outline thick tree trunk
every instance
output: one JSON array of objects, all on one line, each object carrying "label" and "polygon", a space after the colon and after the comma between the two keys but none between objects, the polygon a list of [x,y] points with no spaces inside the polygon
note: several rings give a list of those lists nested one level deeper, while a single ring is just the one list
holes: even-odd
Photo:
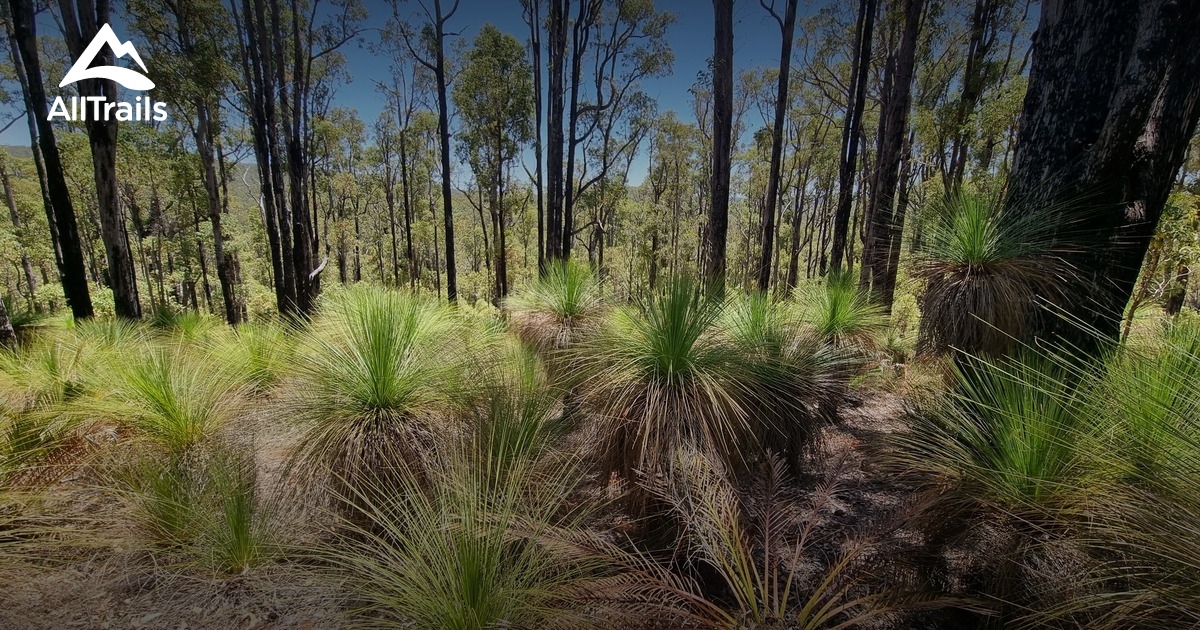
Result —
[{"label": "thick tree trunk", "polygon": [[53,225],[57,228],[61,253],[59,270],[65,297],[76,319],[85,319],[93,315],[82,246],[62,163],[55,140],[53,128],[48,119],[47,99],[43,85],[37,42],[34,5],[32,0],[10,0],[13,35],[20,56],[28,105],[37,122],[37,137],[45,169],[44,184],[49,214],[53,215]]},{"label": "thick tree trunk", "polygon": [[903,30],[898,48],[889,58],[885,69],[883,111],[879,136],[880,145],[876,159],[875,183],[868,214],[867,237],[863,252],[863,276],[868,282],[872,299],[890,313],[894,295],[896,270],[889,265],[891,244],[903,230],[904,212],[894,210],[907,129],[907,118],[911,103],[911,87],[914,74],[917,40],[924,0],[903,0]]},{"label": "thick tree trunk", "polygon": [[856,172],[861,121],[865,100],[866,85],[870,66],[874,23],[878,0],[861,0],[857,20],[852,74],[850,84],[839,165],[838,200],[834,216],[831,259],[830,266],[835,273],[841,271],[844,260],[853,205],[853,191]]},{"label": "thick tree trunk", "polygon": [[[1073,252],[1066,256],[1075,273],[1065,309],[1066,319],[1045,313],[1028,327],[1028,336],[1066,341],[1085,351],[1095,351],[1119,335],[1121,317],[1135,285],[1142,262],[1200,114],[1200,0],[1092,1],[1047,0],[1042,6],[1038,31],[1033,46],[1033,59],[1005,210],[1034,214],[1069,204],[1081,218],[1058,232],[1058,245]],[[1071,319],[1097,331],[1099,338],[1082,330]]]},{"label": "thick tree trunk", "polygon": [[[113,117],[94,118],[89,116],[85,123],[92,155],[93,171],[97,194],[102,236],[106,252],[109,284],[113,292],[115,312],[119,316],[134,319],[142,317],[135,272],[135,265],[128,240],[124,212],[121,206],[116,177],[117,120]],[[68,48],[74,58],[79,58],[96,35],[100,27],[110,21],[110,5],[108,1],[85,2],[77,9],[73,0],[59,0]],[[78,83],[81,96],[102,97],[109,103],[116,102],[117,90],[114,80],[88,79]],[[101,65],[114,65],[114,51],[108,47],[102,47],[94,60]]]},{"label": "thick tree trunk", "polygon": [[[766,199],[760,245],[761,255],[757,270],[757,289],[762,292],[768,291],[771,273],[772,247],[774,243],[777,205],[779,198],[781,162],[784,129],[788,104],[788,89],[792,48],[794,37],[796,12],[798,0],[788,0],[784,16],[780,23],[782,40],[774,117]],[[771,14],[778,20],[777,16],[772,9]]]},{"label": "thick tree trunk", "polygon": [[713,92],[713,150],[711,162],[710,187],[712,196],[704,238],[705,250],[704,276],[710,290],[723,291],[726,266],[726,245],[728,226],[729,187],[731,164],[733,109],[733,0],[713,0],[714,14]]}]

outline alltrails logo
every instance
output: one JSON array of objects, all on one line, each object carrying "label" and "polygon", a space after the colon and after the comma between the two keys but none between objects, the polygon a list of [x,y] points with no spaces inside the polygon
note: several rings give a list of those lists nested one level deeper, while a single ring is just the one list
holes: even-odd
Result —
[{"label": "alltrails logo", "polygon": [[[116,59],[128,56],[145,72],[146,67],[131,41],[121,43],[109,24],[104,24],[77,61],[69,70],[58,86],[63,87],[81,80],[94,79],[112,80],[130,90],[145,91],[155,87],[154,82],[144,75],[134,70],[113,65],[90,66],[105,44],[111,48]],[[55,99],[47,118],[52,121],[57,117],[71,121],[106,121],[114,118],[118,121],[164,121],[168,116],[165,103],[156,102],[149,96],[138,96],[133,103],[125,102],[108,102],[104,96],[71,97],[69,108],[62,96]]]}]

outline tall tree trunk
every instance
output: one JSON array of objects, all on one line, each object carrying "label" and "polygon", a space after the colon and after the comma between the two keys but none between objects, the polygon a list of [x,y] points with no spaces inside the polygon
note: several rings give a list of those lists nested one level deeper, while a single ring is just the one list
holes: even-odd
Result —
[{"label": "tall tree trunk", "polygon": [[760,258],[757,273],[757,287],[760,292],[767,292],[770,283],[772,252],[775,234],[777,204],[779,200],[783,138],[788,102],[788,89],[792,48],[794,37],[796,12],[798,0],[788,0],[782,21],[773,9],[769,9],[772,16],[779,22],[782,39],[771,149],[763,228],[761,232]]},{"label": "tall tree trunk", "polygon": [[202,166],[204,185],[207,195],[207,206],[209,218],[213,232],[213,248],[217,274],[221,290],[226,321],[231,327],[241,323],[241,307],[234,271],[234,261],[226,251],[225,238],[222,223],[221,187],[219,182],[213,138],[214,132],[210,119],[210,111],[206,103],[197,102],[197,122],[194,133]]},{"label": "tall tree trunk", "polygon": [[542,129],[543,107],[542,71],[541,33],[543,26],[541,19],[541,0],[526,0],[527,20],[530,30],[531,63],[533,76],[534,96],[535,162],[535,174],[534,183],[536,192],[537,212],[537,258],[539,275],[544,274],[546,269],[545,236],[545,215],[543,185],[543,134]]},{"label": "tall tree trunk", "polygon": [[[85,123],[91,151],[101,226],[101,234],[107,257],[109,283],[113,292],[115,313],[119,316],[134,319],[142,317],[135,272],[135,265],[129,244],[124,215],[117,187],[116,173],[117,121],[114,115],[98,118],[89,116]],[[75,0],[59,0],[68,48],[74,58],[80,58],[101,27],[110,22],[110,5],[108,0],[85,1],[76,9]],[[116,102],[117,90],[115,81],[100,79],[87,79],[78,82],[81,96],[104,98],[106,103]],[[106,45],[98,51],[95,61],[102,65],[115,64],[114,51]]]},{"label": "tall tree trunk", "polygon": [[903,230],[904,212],[895,212],[895,200],[907,130],[907,119],[911,103],[911,87],[914,75],[917,42],[924,0],[902,0],[904,23],[898,49],[889,58],[885,69],[883,111],[875,173],[875,183],[868,215],[867,239],[863,250],[863,275],[869,282],[872,300],[890,313],[894,297],[896,270],[889,265],[891,244]]},{"label": "tall tree trunk", "polygon": [[[306,97],[309,88],[308,73],[309,51],[302,47],[300,11],[291,11],[291,26],[285,30],[290,34],[292,70],[290,83],[279,82],[280,114],[285,132],[286,155],[292,242],[292,263],[295,287],[295,314],[305,318],[313,312],[319,289],[319,274],[324,265],[318,266],[315,261],[317,247],[309,184],[310,164],[306,137],[307,131],[307,118]],[[281,0],[273,0],[272,17],[274,23],[276,67],[282,69],[289,55],[280,40],[284,29],[279,19]]]},{"label": "tall tree trunk", "polygon": [[945,190],[950,193],[959,189],[963,180],[968,151],[970,143],[966,127],[971,114],[975,109],[983,92],[986,68],[985,61],[995,38],[988,36],[990,28],[994,30],[993,22],[999,5],[995,0],[976,0],[971,23],[971,32],[962,82],[962,89],[953,120],[954,136],[951,147],[951,153],[946,175]]},{"label": "tall tree trunk", "polygon": [[566,54],[567,28],[568,19],[567,10],[568,0],[549,0],[549,21],[548,28],[549,40],[548,57],[549,63],[547,129],[547,180],[548,196],[546,236],[546,254],[548,258],[559,258],[563,249],[564,138],[563,128],[564,78],[564,62]]},{"label": "tall tree trunk", "polygon": [[853,208],[853,191],[856,172],[861,121],[865,102],[866,84],[870,66],[874,23],[878,0],[860,0],[860,4],[856,27],[854,57],[852,61],[852,73],[849,89],[839,165],[838,200],[834,215],[832,248],[830,266],[834,272],[840,272],[843,267],[851,215]]},{"label": "tall tree trunk", "polygon": [[242,0],[242,16],[235,10],[233,14],[240,37],[242,67],[246,86],[246,92],[250,113],[253,142],[260,181],[261,199],[260,203],[270,251],[277,309],[284,314],[293,312],[295,303],[295,286],[291,261],[290,236],[285,228],[288,224],[283,179],[278,146],[277,123],[275,112],[276,71],[273,65],[265,0]]},{"label": "tall tree trunk", "polygon": [[[1085,215],[1068,229],[1059,230],[1058,244],[1072,251],[1065,258],[1075,267],[1064,319],[1047,313],[1026,329],[1031,338],[1061,339],[1085,351],[1095,351],[1118,337],[1122,313],[1132,292],[1145,255],[1200,114],[1200,0],[1148,0],[1138,3],[1113,0],[1086,2],[1048,0],[1042,4],[1029,79],[1005,209],[1010,212],[1034,213],[1069,204]],[[1068,320],[1075,319],[1098,332],[1101,338],[1085,332]]]},{"label": "tall tree trunk", "polygon": [[53,128],[47,117],[48,113],[37,44],[34,4],[32,0],[10,0],[13,34],[20,57],[27,94],[26,102],[37,122],[37,136],[45,169],[46,200],[49,204],[48,214],[53,214],[53,224],[57,227],[62,256],[59,269],[64,295],[76,319],[85,319],[93,315],[82,246],[62,163],[55,140]]},{"label": "tall tree trunk", "polygon": [[435,10],[435,76],[438,94],[439,130],[441,164],[445,249],[447,298],[450,303],[457,303],[457,285],[454,240],[454,231],[450,160],[450,139],[445,59],[445,21],[449,19],[458,8],[458,0],[448,15],[442,15],[442,0],[434,0]]},{"label": "tall tree trunk", "polygon": [[731,162],[733,107],[733,0],[713,0],[714,14],[713,95],[713,152],[711,161],[710,186],[712,196],[705,233],[705,253],[704,276],[710,290],[723,291],[726,262],[726,242],[728,226],[729,188]]}]

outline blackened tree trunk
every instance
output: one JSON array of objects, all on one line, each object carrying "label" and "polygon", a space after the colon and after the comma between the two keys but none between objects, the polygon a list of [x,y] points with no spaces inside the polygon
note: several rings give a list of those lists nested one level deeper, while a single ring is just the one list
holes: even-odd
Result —
[{"label": "blackened tree trunk", "polygon": [[[1068,342],[1085,351],[1096,351],[1118,337],[1121,319],[1171,187],[1200,114],[1200,0],[1092,1],[1048,0],[1042,5],[1039,27],[1033,45],[1030,79],[1017,140],[1018,146],[1006,201],[1007,212],[1039,213],[1069,204],[1084,216],[1059,230],[1058,240],[1075,272],[1064,308],[1066,317],[1042,316],[1026,329],[1029,337]],[[1100,335],[1089,334],[1069,320],[1076,320]]]},{"label": "blackened tree trunk", "polygon": [[459,9],[459,0],[455,0],[448,13],[443,11],[442,0],[433,0],[432,22],[429,26],[434,39],[433,46],[434,59],[430,60],[420,56],[411,42],[406,39],[406,45],[417,61],[434,74],[438,99],[441,181],[445,246],[446,278],[447,299],[452,304],[457,303],[457,285],[451,177],[450,164],[450,141],[445,52],[446,24]]},{"label": "blackened tree trunk", "polygon": [[733,0],[713,0],[714,14],[713,91],[713,150],[711,162],[710,187],[712,196],[705,233],[705,253],[704,276],[710,290],[723,291],[726,266],[726,242],[728,226],[729,188],[731,165],[733,110]]},{"label": "blackened tree trunk", "polygon": [[948,194],[957,191],[961,186],[968,158],[969,142],[967,126],[972,112],[976,109],[983,92],[988,66],[985,62],[994,43],[998,32],[995,24],[1001,4],[995,0],[976,0],[971,22],[971,31],[962,81],[962,88],[953,121],[954,136],[951,146],[949,161],[945,168],[944,187]]},{"label": "blackened tree trunk", "polygon": [[281,13],[280,0],[274,0],[272,7],[272,18],[276,40],[274,50],[276,57],[275,66],[282,73],[289,56],[280,36],[286,31],[290,34],[292,71],[288,82],[284,73],[279,79],[280,116],[284,124],[290,217],[292,244],[291,260],[295,286],[295,313],[303,318],[312,314],[319,291],[319,275],[324,265],[317,266],[315,259],[317,246],[310,194],[310,159],[307,134],[308,128],[307,96],[310,88],[311,64],[311,52],[302,46],[301,34],[305,26],[300,23],[300,11],[291,10],[290,28],[284,28],[279,18]]},{"label": "blackened tree trunk", "polygon": [[857,163],[859,138],[861,131],[861,120],[865,102],[866,84],[870,67],[874,22],[878,0],[861,0],[856,26],[855,45],[839,163],[838,200],[834,215],[831,258],[830,265],[834,272],[840,272],[844,261],[850,220],[853,208],[853,192]]},{"label": "blackened tree trunk", "polygon": [[234,2],[232,12],[238,32],[244,82],[261,193],[260,203],[270,251],[277,309],[282,313],[291,313],[295,303],[295,286],[292,273],[290,238],[284,227],[285,208],[274,102],[275,75],[264,0],[242,0],[242,12],[239,16]]},{"label": "blackened tree trunk", "polygon": [[576,19],[572,27],[571,66],[569,99],[567,104],[566,165],[563,172],[562,247],[561,256],[563,260],[569,259],[574,240],[574,212],[579,191],[574,180],[576,171],[576,163],[581,145],[584,139],[578,135],[581,111],[580,102],[580,92],[584,59],[587,53],[590,37],[602,4],[597,0],[580,0]]},{"label": "blackened tree trunk", "polygon": [[[89,116],[85,123],[91,151],[102,235],[107,259],[109,284],[113,292],[115,313],[121,317],[136,319],[142,317],[135,274],[135,264],[131,251],[117,185],[116,170],[117,121],[114,115],[97,118]],[[110,4],[108,0],[100,0],[94,3],[85,1],[77,8],[74,0],[60,0],[65,39],[72,56],[78,59],[103,25],[110,23]],[[108,104],[116,101],[117,89],[115,81],[98,79],[79,80],[80,95],[87,97],[103,97]],[[94,61],[102,65],[114,65],[114,50],[106,46],[100,49]]]},{"label": "blackened tree trunk", "polygon": [[911,87],[914,75],[917,42],[924,0],[902,0],[903,16],[903,29],[898,47],[888,59],[885,71],[882,116],[871,206],[868,214],[867,237],[863,252],[863,276],[870,288],[872,300],[889,312],[893,303],[897,269],[890,266],[890,248],[893,241],[898,242],[897,234],[902,234],[904,213],[895,211],[896,196],[907,131],[907,119],[911,103]]},{"label": "blackened tree trunk", "polygon": [[788,99],[787,100],[792,47],[794,36],[797,0],[788,0],[783,19],[775,12],[773,3],[769,7],[763,0],[759,1],[779,24],[782,38],[778,83],[772,132],[772,139],[764,218],[761,235],[761,256],[759,260],[757,272],[757,286],[759,291],[766,292],[769,286],[771,273],[772,249],[775,237],[776,209],[779,198],[779,187],[783,138]]},{"label": "blackened tree trunk", "polygon": [[567,27],[567,0],[549,0],[548,49],[548,62],[549,68],[547,110],[547,179],[546,254],[548,258],[560,258],[563,248],[564,162],[564,63],[566,55]]},{"label": "blackened tree trunk", "polygon": [[535,175],[534,180],[537,208],[537,258],[539,274],[545,273],[545,216],[543,185],[543,143],[542,120],[543,111],[541,33],[543,27],[541,19],[541,0],[525,0],[525,18],[530,30],[530,46],[534,93],[535,164]]},{"label": "blackened tree trunk", "polygon": [[213,232],[213,246],[218,278],[221,289],[226,322],[234,326],[242,322],[242,303],[237,293],[236,264],[232,252],[227,251],[222,221],[221,185],[218,176],[217,157],[214,145],[215,130],[211,126],[209,105],[199,100],[196,104],[197,123],[194,129],[194,133],[201,162],[206,193],[209,218]]},{"label": "blackened tree trunk", "polygon": [[53,128],[47,117],[48,113],[46,95],[43,83],[37,44],[34,3],[30,0],[10,0],[13,35],[20,58],[27,103],[37,122],[37,137],[44,167],[44,187],[48,204],[47,213],[53,215],[53,224],[57,229],[61,254],[59,270],[65,297],[76,320],[93,316],[82,246],[62,163],[55,140]]}]

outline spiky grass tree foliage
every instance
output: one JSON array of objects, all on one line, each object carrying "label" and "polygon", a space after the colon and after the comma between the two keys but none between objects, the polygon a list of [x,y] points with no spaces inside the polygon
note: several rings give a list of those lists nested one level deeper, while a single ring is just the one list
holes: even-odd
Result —
[{"label": "spiky grass tree foliage", "polygon": [[1157,627],[1191,627],[1200,624],[1200,554],[1196,542],[1200,536],[1200,404],[1200,329],[1194,321],[1178,320],[1145,343],[1120,348],[1087,382],[1087,412],[1098,427],[1092,450],[1097,479],[1078,484],[1077,492],[1098,495],[1081,538],[1097,564],[1082,580],[1089,588],[1086,594],[1034,612],[1027,618],[1030,627],[1051,623],[1083,625],[1102,628]]},{"label": "spiky grass tree foliage", "polygon": [[1168,324],[1146,343],[1119,348],[1108,358],[1103,372],[1092,387],[1090,417],[1106,418],[1104,436],[1107,442],[1099,449],[1111,475],[1135,485],[1155,484],[1162,488],[1163,480],[1173,480],[1182,485],[1200,484],[1200,466],[1195,465],[1200,453],[1200,322],[1180,318]]},{"label": "spiky grass tree foliage", "polygon": [[88,408],[132,429],[172,454],[182,454],[214,435],[243,411],[249,377],[238,365],[214,360],[204,349],[193,344],[181,342],[151,345],[143,349],[135,348],[112,364],[112,373],[97,377],[96,389],[103,395]]},{"label": "spiky grass tree foliage", "polygon": [[746,296],[734,296],[728,299],[721,320],[721,331],[757,368],[747,374],[746,388],[756,393],[746,401],[754,430],[764,448],[783,457],[793,473],[799,473],[802,456],[811,452],[818,440],[820,429],[837,420],[838,405],[845,391],[851,367],[851,353],[824,341],[786,305],[773,302],[766,295],[756,293]]},{"label": "spiky grass tree foliage", "polygon": [[937,497],[922,520],[935,561],[929,568],[933,580],[956,594],[982,595],[1001,604],[997,623],[1010,623],[1020,615],[1020,607],[1039,608],[1063,594],[1055,589],[1072,587],[1062,578],[1082,572],[1088,564],[1075,541],[1069,534],[1078,521],[1070,515],[1082,509],[1087,493],[1080,488],[1093,470],[1089,458],[1094,430],[1081,405],[1075,369],[1032,354],[1022,360],[987,361],[966,358],[957,370],[957,382],[942,409],[914,417],[911,432],[893,436],[890,456],[897,472],[924,483]]},{"label": "spiky grass tree foliage", "polygon": [[154,550],[168,552],[170,558],[183,565],[222,575],[240,575],[279,556],[280,547],[277,533],[273,526],[274,506],[261,492],[253,454],[244,447],[226,443],[207,444],[204,454],[193,453],[163,457],[160,453],[143,452],[121,463],[112,480],[117,497],[130,508],[133,521]]},{"label": "spiky grass tree foliage", "polygon": [[511,389],[495,388],[454,443],[438,452],[423,484],[410,476],[400,477],[389,491],[369,486],[348,501],[361,506],[362,513],[320,552],[363,603],[361,625],[384,627],[408,626],[434,629],[537,628],[608,628],[654,620],[671,627],[684,627],[692,618],[693,585],[664,571],[645,557],[623,550],[584,526],[596,506],[577,492],[584,474],[573,457],[557,457],[551,449],[559,420],[547,402],[554,397],[538,392],[525,361],[507,364],[518,370],[501,379],[517,386]]},{"label": "spiky grass tree foliage", "polygon": [[[630,484],[631,509],[640,513],[647,497],[637,484],[639,474],[655,475],[670,467],[674,450],[687,445],[718,457],[732,470],[741,470],[769,444],[784,444],[798,452],[811,437],[813,422],[827,413],[821,399],[831,370],[830,358],[799,341],[759,304],[740,307],[748,310],[730,315],[725,301],[709,295],[693,282],[679,278],[638,306],[615,308],[581,343],[574,357],[583,374],[579,390],[600,417],[600,448],[606,471],[617,473]],[[730,329],[728,316],[737,323]]]},{"label": "spiky grass tree foliage", "polygon": [[240,325],[231,334],[220,338],[214,348],[215,353],[221,360],[240,363],[245,370],[253,388],[260,392],[265,392],[278,383],[294,360],[295,342],[286,325],[272,321],[259,323],[248,323]]},{"label": "spiky grass tree foliage", "polygon": [[901,470],[922,475],[955,488],[946,500],[953,502],[957,512],[976,515],[990,511],[1018,513],[1031,520],[1046,520],[1075,497],[1074,491],[1087,466],[1091,429],[1071,384],[1072,369],[1032,355],[1021,360],[1007,360],[993,363],[971,358],[968,366],[957,369],[957,386],[942,410],[916,415],[912,432],[895,436]]},{"label": "spiky grass tree foliage", "polygon": [[1014,349],[1038,302],[1059,303],[1070,276],[1069,266],[1054,248],[1053,231],[1059,223],[1057,210],[1049,209],[1040,213],[1005,213],[996,199],[976,194],[960,193],[938,202],[926,211],[930,217],[923,246],[914,270],[914,276],[925,281],[925,290],[920,302],[922,314],[918,351],[943,352],[952,348],[979,355],[1003,355]]},{"label": "spiky grass tree foliage", "polygon": [[935,481],[942,493],[929,524],[932,542],[943,549],[960,546],[986,529],[992,544],[976,545],[971,553],[988,567],[968,576],[979,590],[1020,607],[1005,609],[1005,621],[1134,627],[1159,624],[1178,625],[1200,616],[1200,600],[1184,594],[1200,587],[1200,573],[1191,542],[1180,543],[1180,537],[1195,533],[1194,518],[1200,507],[1200,330],[1186,325],[1166,329],[1150,342],[1116,349],[1096,363],[1084,363],[1067,351],[1044,350],[1011,360],[965,359],[954,396],[943,410],[915,419],[912,433],[894,438],[901,472]]},{"label": "spiky grass tree foliage", "polygon": [[882,309],[871,303],[868,293],[859,290],[856,280],[850,273],[830,273],[822,283],[815,283],[797,294],[795,304],[801,315],[810,325],[818,336],[837,347],[843,348],[850,347],[865,350],[873,349],[877,345],[879,335],[887,326],[887,318]]},{"label": "spiky grass tree foliage", "polygon": [[81,397],[90,392],[89,374],[97,364],[98,345],[80,338],[70,331],[55,331],[34,339],[15,350],[0,352],[0,478],[11,477],[30,482],[47,481],[66,469],[54,465],[67,446],[74,441],[82,418],[71,412],[71,406]]},{"label": "spiky grass tree foliage", "polygon": [[552,356],[570,346],[579,328],[598,316],[604,306],[600,284],[591,268],[583,263],[567,261],[549,263],[545,273],[508,299],[505,305],[510,312],[510,325],[518,337],[542,356]]},{"label": "spiky grass tree foliage", "polygon": [[[299,342],[295,367],[281,394],[281,414],[304,429],[304,437],[293,466],[311,481],[333,482],[335,495],[354,498],[367,487],[385,487],[404,476],[425,477],[427,460],[457,428],[457,415],[463,408],[469,383],[466,332],[447,306],[404,293],[370,288],[354,288],[328,304]],[[475,360],[487,353],[472,353]]]}]

